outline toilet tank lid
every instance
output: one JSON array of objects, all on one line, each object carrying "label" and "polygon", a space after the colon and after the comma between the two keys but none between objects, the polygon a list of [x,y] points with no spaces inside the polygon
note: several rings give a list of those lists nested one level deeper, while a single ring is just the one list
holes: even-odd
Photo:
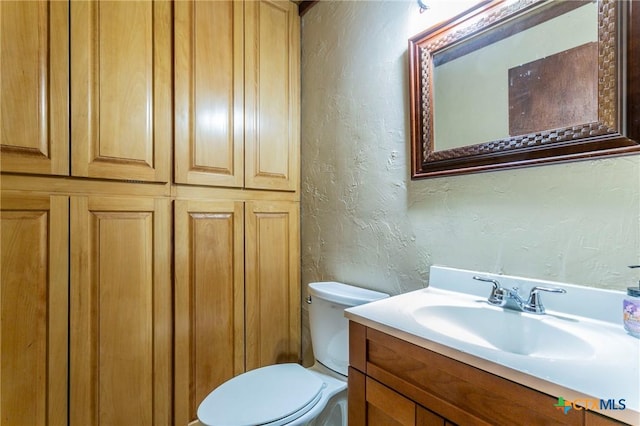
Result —
[{"label": "toilet tank lid", "polygon": [[355,306],[381,299],[389,297],[388,294],[341,283],[335,282],[316,282],[308,284],[308,290],[310,295],[316,297],[332,302],[347,306]]}]

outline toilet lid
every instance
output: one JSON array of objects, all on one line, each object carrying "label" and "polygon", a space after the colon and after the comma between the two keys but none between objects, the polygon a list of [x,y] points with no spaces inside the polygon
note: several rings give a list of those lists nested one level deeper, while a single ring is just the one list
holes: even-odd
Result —
[{"label": "toilet lid", "polygon": [[292,421],[306,413],[319,401],[324,383],[319,377],[297,364],[290,363],[267,366],[240,375],[224,383],[209,394],[202,402],[198,408],[197,416],[201,423],[210,426],[234,426],[279,425]]}]

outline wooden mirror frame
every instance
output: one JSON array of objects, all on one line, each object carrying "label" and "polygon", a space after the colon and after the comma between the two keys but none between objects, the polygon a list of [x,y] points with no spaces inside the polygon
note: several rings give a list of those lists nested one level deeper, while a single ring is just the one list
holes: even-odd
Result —
[{"label": "wooden mirror frame", "polygon": [[[409,40],[411,153],[411,179],[480,172],[489,170],[528,166],[563,161],[570,161],[601,156],[630,154],[640,152],[640,2],[598,0],[598,121],[575,126],[549,130],[439,151],[434,150],[433,131],[434,124],[433,75],[433,55],[448,47],[518,15],[526,16],[528,11],[547,2],[547,0],[519,0],[510,4],[505,0],[486,0],[469,10],[419,34]],[[514,33],[522,29],[512,25]]]}]

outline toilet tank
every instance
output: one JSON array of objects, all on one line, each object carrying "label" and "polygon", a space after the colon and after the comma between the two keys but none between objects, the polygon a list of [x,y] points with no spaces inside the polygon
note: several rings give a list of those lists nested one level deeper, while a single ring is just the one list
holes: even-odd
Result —
[{"label": "toilet tank", "polygon": [[352,286],[336,282],[317,282],[308,284],[309,320],[312,344],[315,360],[334,371],[346,376],[348,364],[348,321],[344,316],[344,309],[350,307],[389,297],[388,294]]}]

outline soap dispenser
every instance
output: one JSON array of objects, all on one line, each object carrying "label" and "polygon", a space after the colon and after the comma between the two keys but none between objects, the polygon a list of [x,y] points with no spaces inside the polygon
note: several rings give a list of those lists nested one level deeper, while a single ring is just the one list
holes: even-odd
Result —
[{"label": "soap dispenser", "polygon": [[[627,288],[627,296],[623,302],[623,317],[624,327],[627,332],[633,336],[640,338],[640,280],[637,286]],[[632,265],[628,268],[640,268],[640,265]]]}]

